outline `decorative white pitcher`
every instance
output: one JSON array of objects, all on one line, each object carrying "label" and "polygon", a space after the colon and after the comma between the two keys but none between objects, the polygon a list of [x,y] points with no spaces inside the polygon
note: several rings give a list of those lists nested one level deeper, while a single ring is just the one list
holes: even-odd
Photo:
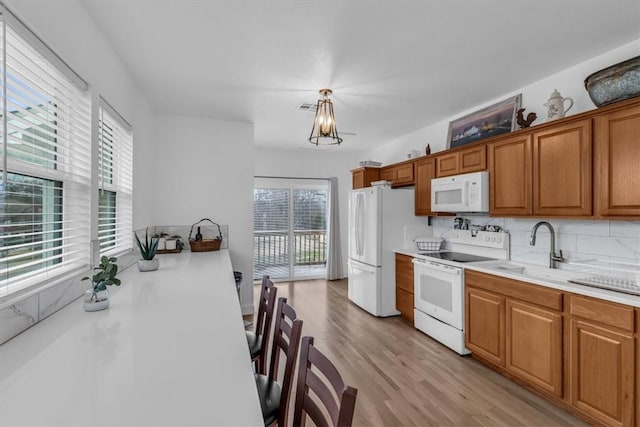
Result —
[{"label": "decorative white pitcher", "polygon": [[[572,98],[568,97],[563,98],[559,92],[555,88],[547,102],[543,105],[547,108],[547,119],[550,120],[561,118],[565,116],[565,115],[570,109],[573,106],[574,102]],[[569,106],[565,108],[565,100],[570,102]]]}]

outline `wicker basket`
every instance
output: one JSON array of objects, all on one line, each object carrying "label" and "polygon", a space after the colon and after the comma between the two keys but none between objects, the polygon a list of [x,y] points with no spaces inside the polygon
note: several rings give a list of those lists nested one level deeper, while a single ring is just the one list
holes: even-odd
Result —
[{"label": "wicker basket", "polygon": [[[203,218],[203,219],[192,225],[189,234],[188,239],[190,246],[192,252],[198,252],[217,251],[220,249],[222,241],[222,236],[219,224],[218,224],[207,218]],[[204,221],[208,221],[217,226],[218,232],[218,236],[213,239],[203,239],[199,241],[192,239],[192,235],[194,227]]]}]

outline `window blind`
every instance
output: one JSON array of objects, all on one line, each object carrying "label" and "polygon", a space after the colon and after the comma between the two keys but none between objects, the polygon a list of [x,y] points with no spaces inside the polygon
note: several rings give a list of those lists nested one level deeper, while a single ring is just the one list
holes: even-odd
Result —
[{"label": "window blind", "polygon": [[98,153],[100,192],[99,197],[98,232],[101,253],[112,255],[132,249],[133,245],[132,208],[133,178],[133,153],[132,149],[133,141],[131,129],[127,122],[105,101],[101,99],[98,127]]},{"label": "window blind", "polygon": [[50,62],[8,24],[4,18],[0,18],[0,90],[1,116],[0,141],[2,186],[0,194],[0,296],[31,285],[40,283],[69,272],[88,268],[90,232],[91,102],[89,94],[81,90],[59,69]]}]

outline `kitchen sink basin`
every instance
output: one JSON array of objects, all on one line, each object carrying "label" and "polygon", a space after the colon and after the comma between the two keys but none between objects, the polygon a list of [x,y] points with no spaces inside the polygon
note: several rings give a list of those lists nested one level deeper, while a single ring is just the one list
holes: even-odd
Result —
[{"label": "kitchen sink basin", "polygon": [[575,276],[575,272],[549,268],[532,264],[518,263],[507,261],[502,261],[495,263],[483,263],[482,267],[493,270],[497,273],[507,274],[515,276],[520,276],[521,280],[534,279],[555,282],[562,282],[564,283],[569,279]]}]

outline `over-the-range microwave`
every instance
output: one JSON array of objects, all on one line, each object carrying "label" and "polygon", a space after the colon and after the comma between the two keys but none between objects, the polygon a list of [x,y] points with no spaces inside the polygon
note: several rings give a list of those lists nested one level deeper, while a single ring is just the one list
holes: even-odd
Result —
[{"label": "over-the-range microwave", "polygon": [[431,182],[431,210],[434,212],[489,212],[489,180],[487,171],[472,173],[432,179]]}]

